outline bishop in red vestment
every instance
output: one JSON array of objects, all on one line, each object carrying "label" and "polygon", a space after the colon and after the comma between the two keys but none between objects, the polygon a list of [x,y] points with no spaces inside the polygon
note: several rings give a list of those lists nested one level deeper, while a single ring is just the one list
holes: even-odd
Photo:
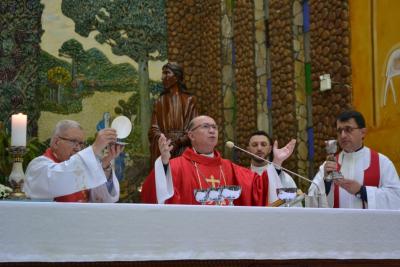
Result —
[{"label": "bishop in red vestment", "polygon": [[147,203],[184,204],[199,204],[194,197],[194,190],[229,185],[240,185],[242,189],[241,197],[234,201],[235,205],[252,205],[263,206],[268,205],[268,178],[265,172],[260,176],[243,167],[236,165],[228,160],[221,158],[220,153],[214,149],[218,140],[218,128],[213,119],[207,116],[200,116],[193,119],[189,126],[188,136],[192,144],[192,148],[188,148],[184,151],[183,155],[170,160],[170,152],[172,148],[169,141],[162,135],[159,140],[159,146],[161,153],[161,157],[156,161],[154,169],[146,179],[142,188],[142,202]]}]

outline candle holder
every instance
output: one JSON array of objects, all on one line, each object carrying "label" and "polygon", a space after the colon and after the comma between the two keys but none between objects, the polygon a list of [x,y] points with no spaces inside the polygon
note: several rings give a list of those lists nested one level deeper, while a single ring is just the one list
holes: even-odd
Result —
[{"label": "candle holder", "polygon": [[11,146],[9,150],[12,156],[13,160],[13,167],[11,172],[9,176],[9,182],[13,190],[13,191],[10,195],[11,200],[12,199],[22,199],[26,198],[25,194],[22,190],[25,179],[25,175],[23,169],[22,162],[23,164],[23,157],[26,151],[26,147],[24,146]]}]

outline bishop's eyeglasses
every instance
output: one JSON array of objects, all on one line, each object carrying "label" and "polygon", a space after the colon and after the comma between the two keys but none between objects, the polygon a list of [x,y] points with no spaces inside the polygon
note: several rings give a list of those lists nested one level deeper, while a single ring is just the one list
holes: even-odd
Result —
[{"label": "bishop's eyeglasses", "polygon": [[207,131],[211,129],[211,128],[217,131],[218,131],[218,125],[214,124],[204,123],[202,124],[201,124],[191,129],[190,131],[193,131],[199,128]]},{"label": "bishop's eyeglasses", "polygon": [[61,136],[57,136],[62,140],[67,141],[71,146],[75,148],[76,147],[80,149],[84,149],[86,146],[86,142],[73,139],[66,138]]}]

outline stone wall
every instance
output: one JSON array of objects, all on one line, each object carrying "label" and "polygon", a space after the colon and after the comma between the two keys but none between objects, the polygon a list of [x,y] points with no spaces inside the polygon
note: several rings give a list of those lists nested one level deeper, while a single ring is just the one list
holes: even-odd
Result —
[{"label": "stone wall", "polygon": [[[201,113],[213,117],[220,126],[224,125],[223,107],[222,82],[221,45],[221,0],[200,1],[192,0],[176,0],[174,1],[166,1],[168,40],[168,56],[169,60],[178,62],[183,65],[185,75],[184,79],[189,91],[197,96],[198,108]],[[224,139],[224,130],[221,126],[220,135],[220,145]]]},{"label": "stone wall", "polygon": [[[256,76],[255,77],[256,70],[254,62],[254,12],[253,1],[236,1],[234,21],[234,35],[235,57],[234,65],[235,67],[236,95],[236,104],[237,114],[236,127],[237,143],[242,147],[246,147],[248,143],[248,138],[251,133],[252,132],[257,129],[257,125]],[[245,161],[247,162],[247,156]]]},{"label": "stone wall", "polygon": [[270,78],[270,72],[267,66],[267,54],[266,31],[267,11],[264,5],[264,0],[254,0],[254,21],[255,41],[254,48],[255,58],[254,60],[256,72],[256,88],[257,96],[256,100],[257,104],[257,128],[260,130],[269,131],[268,117],[267,96],[267,79]]},{"label": "stone wall", "polygon": [[[200,111],[213,117],[221,127],[220,136],[220,143],[230,139],[242,147],[247,147],[249,133],[257,129],[263,129],[272,134],[273,138],[279,140],[280,147],[293,138],[298,139],[295,154],[285,163],[285,167],[311,178],[314,171],[325,158],[324,140],[336,138],[334,127],[335,117],[340,111],[351,106],[351,70],[349,54],[350,38],[348,0],[307,0],[264,0],[242,1],[210,0],[205,2],[193,0],[167,1],[169,59],[183,64],[186,76],[185,80],[189,90],[197,96]],[[325,73],[331,74],[333,81],[333,89],[325,92],[319,91],[319,76]],[[309,7],[310,28],[308,32],[304,32],[303,17],[303,4]],[[271,93],[269,98],[267,86],[271,80]],[[309,148],[314,148],[315,154],[310,153]],[[314,139],[309,137],[308,131],[313,135]],[[249,161],[242,158],[241,163]]]},{"label": "stone wall", "polygon": [[[350,45],[349,10],[349,5],[347,0],[338,0],[332,1],[318,0],[310,1],[310,31],[311,65],[313,96],[312,100],[313,104],[314,138],[315,158],[315,170],[321,162],[325,160],[326,155],[324,141],[330,139],[336,139],[335,126],[335,117],[344,109],[351,107],[351,80]],[[332,89],[327,91],[321,92],[319,89],[319,76],[326,73],[332,76]]]},{"label": "stone wall", "polygon": [[[293,31],[292,26],[293,15],[292,14],[292,1],[288,0],[271,0],[269,3],[269,35],[271,58],[270,56],[272,87],[272,114],[273,138],[279,140],[281,145],[285,144],[292,138],[296,138],[298,129],[296,114],[294,75]],[[295,171],[296,167],[297,155],[293,155],[290,159],[285,162],[285,167]]]},{"label": "stone wall", "polygon": [[[307,144],[308,140],[307,129],[307,100],[305,84],[305,62],[306,64],[305,55],[305,39],[303,27],[303,9],[301,0],[293,1],[292,9],[293,21],[292,19],[293,35],[294,75],[295,97],[296,108],[297,133],[296,137],[297,141],[297,148],[295,151],[297,158],[297,172],[304,176],[308,176],[308,151]],[[305,189],[310,185],[302,180],[298,180],[298,184],[303,184]]]},{"label": "stone wall", "polygon": [[[226,0],[221,0],[221,44],[222,56],[221,60],[222,68],[222,87],[223,95],[224,123],[223,127],[225,131],[225,136],[224,143],[229,140],[235,140],[235,92],[235,82],[234,71],[235,73],[233,62],[234,58],[233,37],[233,6],[229,4]],[[233,151],[229,149],[225,149],[225,156],[231,157]]]}]

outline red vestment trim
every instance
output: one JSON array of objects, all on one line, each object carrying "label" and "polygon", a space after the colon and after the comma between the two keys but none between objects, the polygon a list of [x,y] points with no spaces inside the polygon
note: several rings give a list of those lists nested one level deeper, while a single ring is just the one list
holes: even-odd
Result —
[{"label": "red vestment trim", "polygon": [[[89,200],[89,190],[83,190],[71,194],[57,197],[54,198],[55,201],[60,202],[88,202]],[[44,156],[57,163],[61,163],[60,162],[55,156],[52,152],[50,148],[48,148],[43,155]]]},{"label": "red vestment trim", "polygon": [[[373,186],[378,187],[380,182],[380,173],[379,154],[375,151],[371,149],[370,150],[370,165],[365,171],[364,169],[364,174],[363,185],[366,186]],[[339,187],[338,185],[334,185],[334,208],[338,208],[340,207],[339,198]],[[338,169],[339,171],[340,169],[340,165],[338,162],[338,154],[337,153],[336,158]],[[363,202],[363,207],[365,210],[365,206]]]}]

